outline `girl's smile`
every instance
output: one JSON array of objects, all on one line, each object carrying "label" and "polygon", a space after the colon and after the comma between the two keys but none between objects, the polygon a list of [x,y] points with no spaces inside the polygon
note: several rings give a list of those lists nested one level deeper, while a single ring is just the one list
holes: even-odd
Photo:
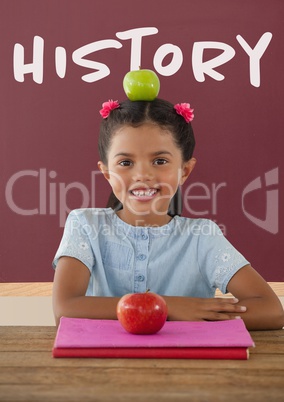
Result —
[{"label": "girl's smile", "polygon": [[150,188],[136,188],[132,190],[130,190],[130,191],[133,196],[137,198],[137,200],[142,201],[147,201],[154,197],[155,197],[158,192],[158,189]]},{"label": "girl's smile", "polygon": [[183,163],[181,151],[175,143],[171,133],[154,124],[148,123],[137,127],[125,126],[114,134],[108,154],[108,163],[106,167],[101,161],[97,164],[111,185],[115,195],[123,205],[123,209],[117,213],[125,222],[135,225],[142,220],[147,225],[155,224],[162,225],[168,223],[170,218],[167,214],[171,198],[173,197],[179,186],[183,184],[193,168],[195,163],[195,158]]}]

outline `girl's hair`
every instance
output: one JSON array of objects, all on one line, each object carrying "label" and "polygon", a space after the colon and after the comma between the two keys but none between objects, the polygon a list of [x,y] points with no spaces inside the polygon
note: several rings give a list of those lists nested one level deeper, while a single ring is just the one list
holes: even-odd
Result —
[{"label": "girl's hair", "polygon": [[[118,108],[112,110],[107,118],[102,120],[100,128],[98,146],[100,158],[106,166],[108,162],[108,151],[110,147],[113,136],[117,130],[124,126],[138,127],[146,123],[150,123],[155,124],[171,133],[177,146],[181,151],[183,161],[185,162],[192,158],[195,145],[195,140],[191,122],[187,123],[184,118],[175,111],[173,104],[163,99],[156,98],[154,101],[134,101],[126,100],[122,102]],[[181,214],[182,207],[181,196],[178,190],[171,202],[168,214],[172,216]],[[107,206],[117,210],[121,209],[122,205],[112,193],[109,199]]]}]

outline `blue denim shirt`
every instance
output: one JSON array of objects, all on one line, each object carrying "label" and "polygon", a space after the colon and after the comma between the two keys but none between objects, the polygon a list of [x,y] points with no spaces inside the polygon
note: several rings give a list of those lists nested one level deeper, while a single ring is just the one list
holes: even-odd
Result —
[{"label": "blue denim shirt", "polygon": [[213,297],[217,288],[226,293],[228,283],[234,274],[241,268],[249,263],[230,243],[223,235],[220,229],[213,221],[205,219],[193,219],[176,216],[166,225],[159,227],[132,226],[122,221],[111,208],[89,208],[75,210],[70,213],[67,219],[62,239],[53,262],[54,269],[60,257],[65,256],[74,257],[87,266],[90,272],[90,280],[86,294],[97,296],[121,296],[127,293],[144,292],[148,289],[161,295],[199,297]]}]

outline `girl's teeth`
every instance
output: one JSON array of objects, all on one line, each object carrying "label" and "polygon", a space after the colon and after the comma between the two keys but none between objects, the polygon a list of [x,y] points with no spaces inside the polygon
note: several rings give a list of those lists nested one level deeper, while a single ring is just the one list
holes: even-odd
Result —
[{"label": "girl's teeth", "polygon": [[153,196],[156,192],[157,191],[153,189],[150,189],[146,190],[133,190],[132,192],[134,196]]}]

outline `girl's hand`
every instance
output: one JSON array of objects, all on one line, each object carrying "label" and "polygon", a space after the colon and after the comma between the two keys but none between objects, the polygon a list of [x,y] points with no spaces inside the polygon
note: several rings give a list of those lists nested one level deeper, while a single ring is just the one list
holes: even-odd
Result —
[{"label": "girl's hand", "polygon": [[246,307],[238,304],[238,299],[234,298],[195,298],[185,297],[163,296],[168,306],[168,320],[183,321],[213,321],[226,320],[238,318],[240,314],[246,311]]},{"label": "girl's hand", "polygon": [[264,330],[281,329],[284,325],[284,310],[279,299],[272,289],[262,277],[248,264],[237,272],[228,283],[227,290],[234,296],[221,298],[198,298],[167,296],[164,297],[168,305],[168,320],[181,320],[200,321],[204,320],[213,321],[234,319],[239,316],[243,319],[248,330]]}]

